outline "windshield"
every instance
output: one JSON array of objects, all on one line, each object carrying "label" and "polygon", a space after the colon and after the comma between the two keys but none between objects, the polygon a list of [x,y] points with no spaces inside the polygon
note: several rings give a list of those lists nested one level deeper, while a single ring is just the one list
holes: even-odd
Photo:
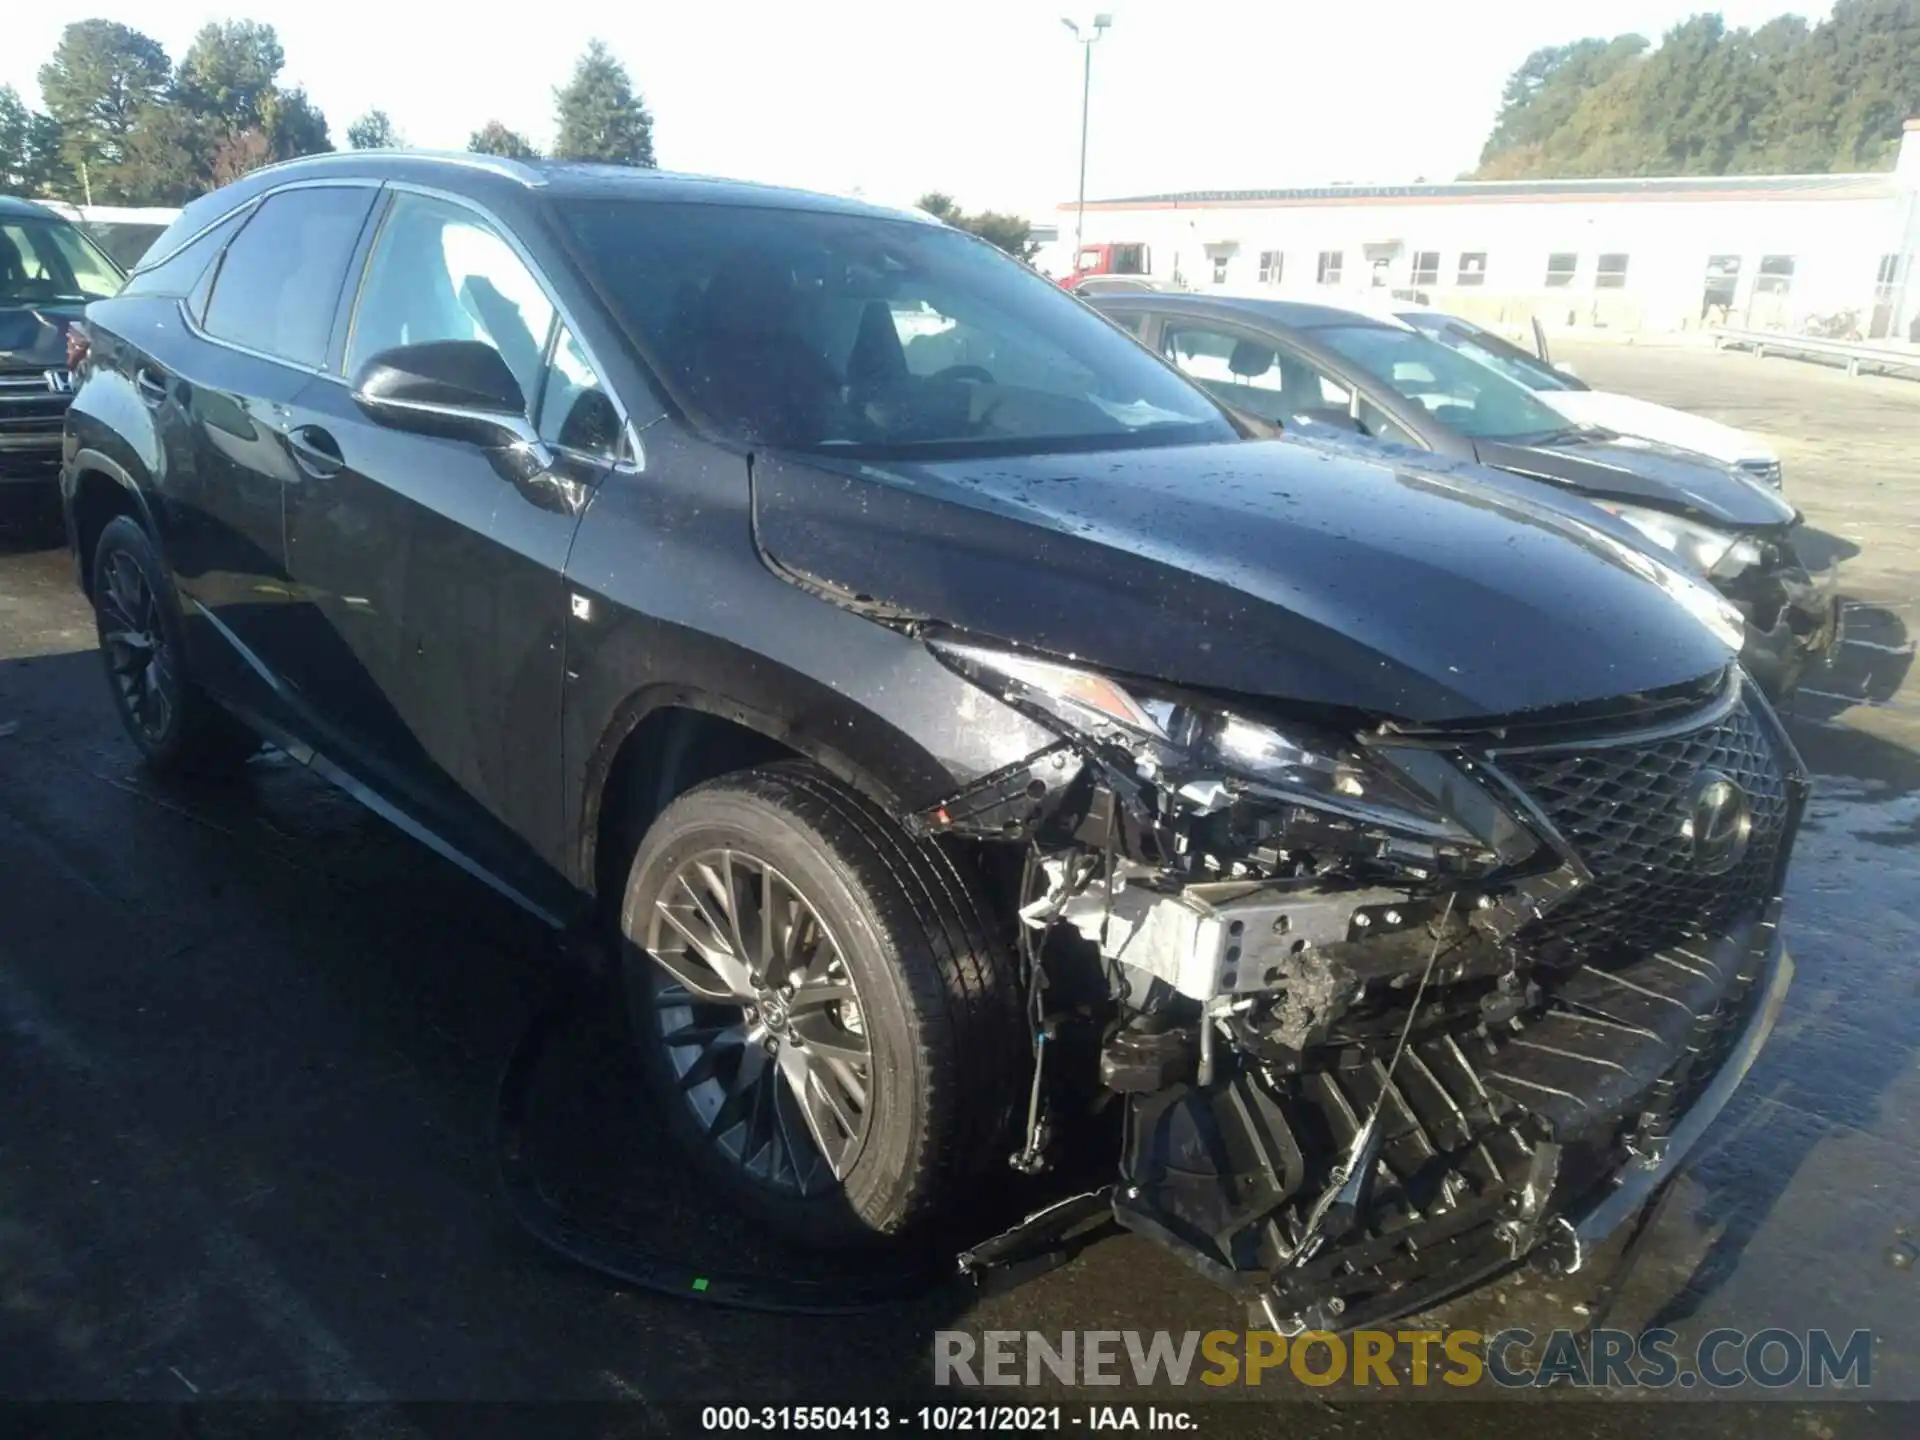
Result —
[{"label": "windshield", "polygon": [[1541,437],[1568,429],[1568,421],[1525,389],[1494,370],[1417,331],[1375,325],[1315,328],[1312,336],[1406,398],[1419,402],[1438,422],[1466,437],[1505,440]]},{"label": "windshield", "polygon": [[1535,392],[1580,390],[1588,387],[1500,336],[1452,317],[1439,314],[1415,313],[1400,317],[1425,334],[1457,350],[1520,385]]},{"label": "windshield", "polygon": [[725,205],[576,200],[556,204],[609,301],[688,410],[723,436],[777,448],[868,457],[1116,448],[1233,439],[1236,434],[1217,405],[1098,315],[1019,263],[961,232],[931,223],[799,210]]},{"label": "windshield", "polygon": [[0,304],[25,305],[87,301],[116,295],[125,281],[118,269],[71,224],[54,218],[9,218],[0,221]]},{"label": "windshield", "polygon": [[107,221],[87,221],[85,227],[90,238],[123,270],[130,271],[135,268],[154,242],[168,227],[163,224],[147,222]]}]

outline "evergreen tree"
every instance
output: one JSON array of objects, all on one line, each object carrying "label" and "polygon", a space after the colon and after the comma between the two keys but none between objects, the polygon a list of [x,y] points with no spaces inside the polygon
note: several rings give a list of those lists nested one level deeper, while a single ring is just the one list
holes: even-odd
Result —
[{"label": "evergreen tree", "polygon": [[577,64],[570,82],[556,90],[556,158],[579,159],[650,168],[656,165],[652,136],[652,118],[639,95],[634,90],[628,72],[602,41],[592,40]]},{"label": "evergreen tree", "polygon": [[349,146],[354,150],[388,149],[400,149],[403,143],[390,118],[384,110],[374,109],[350,124],[346,132]]},{"label": "evergreen tree", "polygon": [[59,127],[62,158],[76,172],[84,165],[96,200],[120,199],[111,172],[123,158],[125,142],[143,108],[163,98],[170,76],[170,64],[164,48],[154,39],[117,22],[92,19],[67,24],[50,59],[38,74],[47,111]]},{"label": "evergreen tree", "polygon": [[200,30],[179,67],[175,88],[179,99],[193,110],[220,123],[228,131],[259,124],[262,104],[273,90],[285,58],[274,26],[254,21],[210,22]]},{"label": "evergreen tree", "polygon": [[496,120],[489,120],[482,128],[471,135],[466,148],[471,152],[524,160],[539,159],[539,151],[523,136]]},{"label": "evergreen tree", "polygon": [[937,191],[924,193],[916,203],[918,208],[949,225],[976,235],[1018,259],[1029,260],[1039,246],[1029,239],[1031,224],[1026,218],[987,210],[969,216],[950,195]]},{"label": "evergreen tree", "polygon": [[1655,50],[1639,35],[1578,41],[1533,53],[1510,77],[1476,179],[1614,175],[1784,173],[1883,168],[1890,165],[1905,121],[1920,109],[1920,0],[1837,0],[1830,17],[1811,27],[1797,16],[1783,16],[1752,30],[1728,28],[1717,14],[1697,15],[1671,28]]}]

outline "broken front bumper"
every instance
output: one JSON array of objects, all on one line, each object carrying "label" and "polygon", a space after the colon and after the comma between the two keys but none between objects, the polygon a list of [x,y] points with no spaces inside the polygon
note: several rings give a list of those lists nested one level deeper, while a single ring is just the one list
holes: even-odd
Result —
[{"label": "broken front bumper", "polygon": [[[1379,1323],[1431,1306],[1529,1258],[1563,1272],[1576,1270],[1682,1166],[1749,1070],[1774,1025],[1794,969],[1778,935],[1778,903],[1711,944],[1677,945],[1606,970],[1584,965],[1561,977],[1541,1010],[1498,1026],[1417,1034],[1392,1072],[1377,1054],[1335,1056],[1321,1069],[1282,1079],[1243,1070],[1216,1083],[1132,1096],[1115,1217],[1243,1296],[1276,1330],[1346,1329]],[[1372,1160],[1356,1185],[1334,1166],[1361,1148]],[[1368,1115],[1378,1115],[1380,1134],[1370,1150],[1357,1145]]]},{"label": "broken front bumper", "polygon": [[1809,668],[1826,662],[1840,644],[1843,614],[1838,592],[1839,565],[1837,561],[1818,577],[1796,568],[1771,577],[1779,592],[1772,606],[1766,607],[1772,619],[1764,628],[1758,623],[1763,607],[1741,602],[1746,621],[1746,636],[1741,655],[1742,663],[1770,697],[1777,700],[1790,696]]}]

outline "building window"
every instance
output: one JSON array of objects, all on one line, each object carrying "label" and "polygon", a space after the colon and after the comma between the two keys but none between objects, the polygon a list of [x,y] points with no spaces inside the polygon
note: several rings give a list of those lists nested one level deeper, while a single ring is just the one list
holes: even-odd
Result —
[{"label": "building window", "polygon": [[1880,286],[1889,286],[1895,284],[1898,278],[1900,256],[1896,254],[1883,255],[1879,263],[1875,283]]},{"label": "building window", "polygon": [[1341,282],[1344,256],[1344,251],[1323,251],[1319,253],[1317,278],[1320,285],[1337,285]]},{"label": "building window", "polygon": [[1438,284],[1440,253],[1435,251],[1420,251],[1413,254],[1410,283],[1415,286],[1432,286]]},{"label": "building window", "polygon": [[1600,254],[1597,263],[1595,281],[1595,288],[1625,288],[1629,259],[1628,255],[1622,253]]},{"label": "building window", "polygon": [[1743,258],[1735,253],[1709,256],[1703,284],[1701,319],[1707,323],[1726,324],[1737,294]]},{"label": "building window", "polygon": [[1282,282],[1284,255],[1279,251],[1263,251],[1259,256],[1258,282],[1263,285],[1278,285]]},{"label": "building window", "polygon": [[1567,288],[1573,284],[1578,267],[1578,253],[1559,252],[1548,255],[1545,283],[1547,288]]},{"label": "building window", "polygon": [[1487,258],[1486,252],[1463,252],[1459,258],[1457,273],[1457,284],[1461,286],[1481,286],[1485,283]]},{"label": "building window", "polygon": [[1795,268],[1795,256],[1762,256],[1755,287],[1756,294],[1783,295],[1790,291]]},{"label": "building window", "polygon": [[1223,285],[1227,282],[1229,258],[1223,256],[1212,259],[1212,283],[1216,285]]}]

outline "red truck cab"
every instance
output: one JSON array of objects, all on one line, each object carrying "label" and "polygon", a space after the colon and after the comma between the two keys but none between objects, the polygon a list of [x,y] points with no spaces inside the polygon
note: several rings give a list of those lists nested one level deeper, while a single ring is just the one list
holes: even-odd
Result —
[{"label": "red truck cab", "polygon": [[1064,283],[1068,289],[1075,288],[1083,278],[1093,275],[1147,275],[1151,273],[1150,248],[1143,242],[1085,244],[1079,250],[1072,273]]}]

